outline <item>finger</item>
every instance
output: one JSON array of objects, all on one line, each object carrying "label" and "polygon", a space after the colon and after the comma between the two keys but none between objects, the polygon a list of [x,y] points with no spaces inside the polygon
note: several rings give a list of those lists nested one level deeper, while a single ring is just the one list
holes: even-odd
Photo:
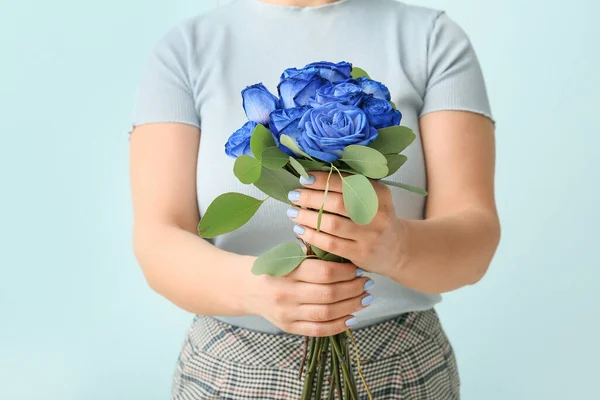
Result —
[{"label": "finger", "polygon": [[[288,193],[288,199],[296,205],[319,210],[323,204],[324,192],[320,190],[296,189]],[[333,192],[328,192],[323,208],[326,211],[344,216],[348,216],[344,206],[343,197],[341,193]]]},{"label": "finger", "polygon": [[336,320],[325,322],[319,322],[297,321],[290,324],[288,332],[294,333],[300,335],[312,337],[319,337],[332,336],[345,331],[357,323],[357,318],[351,315],[347,315]]},{"label": "finger", "polygon": [[361,295],[373,286],[373,281],[366,277],[361,277],[349,281],[339,282],[331,284],[315,284],[303,282],[296,282],[293,291],[294,297],[293,302],[299,304],[330,304],[356,297]]},{"label": "finger", "polygon": [[357,312],[369,306],[373,300],[373,296],[368,293],[363,293],[363,294],[354,298],[328,305],[318,304],[304,304],[299,307],[298,315],[300,320],[312,322],[323,322],[332,321],[337,319]]},{"label": "finger", "polygon": [[287,277],[293,280],[309,283],[320,284],[328,284],[353,280],[363,274],[363,270],[358,268],[353,263],[345,263],[331,262],[314,259],[306,259],[291,273]]},{"label": "finger", "polygon": [[[293,229],[296,234],[308,243],[312,244],[327,252],[335,254],[347,259],[352,260],[352,255],[357,248],[357,242],[352,240],[335,236],[325,232],[318,232],[314,229],[310,227],[299,225],[295,225]],[[357,235],[364,231],[357,228]]]},{"label": "finger", "polygon": [[[358,238],[360,231],[355,223],[351,220],[345,217],[336,214],[324,213],[322,216],[320,226],[320,230],[341,238],[352,239]],[[318,211],[314,211],[308,209],[290,208],[287,214],[296,224],[309,227],[316,230],[318,223]]]},{"label": "finger", "polygon": [[[318,190],[322,190],[324,191],[327,186],[327,181],[329,176],[329,172],[325,172],[311,171],[308,179],[301,177],[299,182],[308,188]],[[342,192],[342,182],[338,173],[335,170],[331,175],[329,179],[329,191],[336,192]]]}]

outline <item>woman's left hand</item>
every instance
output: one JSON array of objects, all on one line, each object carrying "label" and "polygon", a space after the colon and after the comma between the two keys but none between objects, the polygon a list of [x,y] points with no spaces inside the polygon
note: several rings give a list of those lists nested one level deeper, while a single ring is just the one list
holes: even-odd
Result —
[{"label": "woman's left hand", "polygon": [[393,203],[390,189],[384,184],[371,180],[378,197],[379,209],[373,220],[368,225],[359,225],[349,218],[344,206],[342,191],[342,182],[340,176],[334,172],[331,176],[327,195],[323,209],[328,213],[323,213],[319,232],[317,232],[318,211],[321,207],[329,173],[312,171],[308,174],[315,177],[308,180],[301,179],[301,183],[307,188],[291,191],[288,196],[289,200],[300,207],[293,207],[288,210],[288,215],[295,224],[294,232],[308,243],[349,260],[357,266],[367,271],[389,276],[391,271],[395,270],[403,260],[404,229],[402,220],[397,217]]}]

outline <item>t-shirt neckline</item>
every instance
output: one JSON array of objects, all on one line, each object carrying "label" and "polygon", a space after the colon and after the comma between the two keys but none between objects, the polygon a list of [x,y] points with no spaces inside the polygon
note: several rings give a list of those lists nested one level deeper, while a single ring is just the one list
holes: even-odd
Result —
[{"label": "t-shirt neckline", "polygon": [[332,9],[337,8],[341,6],[346,3],[349,3],[354,0],[338,0],[334,2],[316,6],[305,7],[275,4],[263,2],[259,0],[244,0],[249,3],[250,3],[254,6],[259,8],[265,11],[274,12],[318,12]]}]

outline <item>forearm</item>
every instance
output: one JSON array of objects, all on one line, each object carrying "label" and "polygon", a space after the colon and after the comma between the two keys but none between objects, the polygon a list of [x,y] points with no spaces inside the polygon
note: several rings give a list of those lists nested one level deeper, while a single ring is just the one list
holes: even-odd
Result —
[{"label": "forearm", "polygon": [[389,273],[390,277],[402,284],[415,290],[432,294],[447,292],[479,281],[486,272],[496,250],[500,237],[500,227],[497,217],[491,213],[475,210],[466,210],[457,214],[422,220],[403,220],[400,225],[406,239],[401,245],[401,257],[394,270]]},{"label": "forearm", "polygon": [[150,227],[136,227],[134,247],[137,259],[150,286],[157,292],[181,308],[196,314],[209,315],[243,315],[247,313],[244,304],[245,290],[254,278],[250,271],[254,257],[235,254],[219,249],[190,231],[171,225],[159,225]]}]

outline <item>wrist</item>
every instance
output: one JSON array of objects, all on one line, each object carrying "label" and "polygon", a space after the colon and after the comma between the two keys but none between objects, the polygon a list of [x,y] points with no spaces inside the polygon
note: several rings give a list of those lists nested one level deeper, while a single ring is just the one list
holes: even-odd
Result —
[{"label": "wrist", "polygon": [[263,291],[265,276],[261,275],[254,275],[251,271],[253,264],[257,257],[253,256],[242,256],[241,268],[238,272],[237,277],[237,284],[233,294],[235,298],[234,302],[239,315],[247,316],[250,315],[259,315],[260,306],[257,306],[259,295]]}]

